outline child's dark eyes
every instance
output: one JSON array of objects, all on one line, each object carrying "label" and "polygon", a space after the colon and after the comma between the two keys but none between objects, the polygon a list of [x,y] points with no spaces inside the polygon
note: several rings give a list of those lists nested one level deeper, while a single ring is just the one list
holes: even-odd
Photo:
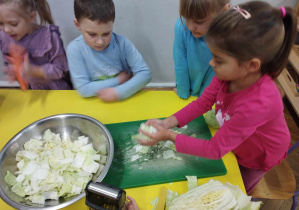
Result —
[{"label": "child's dark eyes", "polygon": [[196,24],[200,24],[199,25],[204,23],[206,21],[195,21]]},{"label": "child's dark eyes", "polygon": [[109,36],[111,34],[109,33],[104,33],[103,36]]},{"label": "child's dark eyes", "polygon": [[93,37],[97,35],[92,33],[91,35],[89,32],[89,36]]},{"label": "child's dark eyes", "polygon": [[15,27],[19,24],[17,23],[11,23],[10,25],[14,27]]}]

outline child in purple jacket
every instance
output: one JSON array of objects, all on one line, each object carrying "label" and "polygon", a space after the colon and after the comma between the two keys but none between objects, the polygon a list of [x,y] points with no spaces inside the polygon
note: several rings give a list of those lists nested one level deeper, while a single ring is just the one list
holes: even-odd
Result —
[{"label": "child in purple jacket", "polygon": [[[71,85],[69,75],[66,56],[58,27],[54,25],[49,6],[46,0],[33,0],[29,1],[25,0],[0,0],[0,49],[3,55],[4,62],[6,66],[4,70],[9,80],[15,80],[15,79],[11,64],[7,56],[10,57],[10,47],[12,42],[24,49],[24,57],[22,67],[22,76],[29,86],[29,89],[71,89]],[[40,24],[36,24],[36,18],[38,12]],[[46,23],[50,24],[49,26],[45,26]]]}]

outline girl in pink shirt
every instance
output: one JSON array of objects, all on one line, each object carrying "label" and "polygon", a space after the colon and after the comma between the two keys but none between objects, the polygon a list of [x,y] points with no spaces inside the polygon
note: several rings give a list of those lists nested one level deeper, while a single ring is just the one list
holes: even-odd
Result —
[{"label": "girl in pink shirt", "polygon": [[[290,8],[275,8],[264,2],[255,1],[246,3],[233,8],[217,17],[212,23],[207,34],[207,43],[213,55],[210,64],[213,68],[216,75],[200,97],[173,115],[163,120],[155,119],[147,121],[147,124],[157,128],[157,132],[153,134],[141,131],[150,137],[151,141],[139,141],[144,145],[156,145],[159,141],[172,140],[175,144],[178,152],[199,156],[211,159],[219,159],[232,150],[237,158],[247,194],[250,194],[263,175],[274,166],[279,164],[286,157],[290,142],[290,134],[284,116],[281,95],[273,80],[280,74],[287,61],[291,47],[294,42],[296,31],[296,17],[294,11]],[[168,129],[176,126],[181,127],[210,110],[215,102],[216,117],[221,129],[209,141],[195,138],[176,133]]]}]

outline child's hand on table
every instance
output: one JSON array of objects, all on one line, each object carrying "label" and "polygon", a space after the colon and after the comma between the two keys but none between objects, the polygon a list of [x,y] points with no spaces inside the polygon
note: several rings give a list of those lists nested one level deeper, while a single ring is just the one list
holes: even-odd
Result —
[{"label": "child's hand on table", "polygon": [[139,210],[138,206],[136,202],[132,197],[128,196],[127,195],[128,201],[126,201],[125,205],[122,210]]},{"label": "child's hand on table", "polygon": [[98,98],[104,101],[111,102],[118,101],[118,97],[117,93],[114,88],[106,88],[104,89],[103,89],[97,92],[98,96]]}]

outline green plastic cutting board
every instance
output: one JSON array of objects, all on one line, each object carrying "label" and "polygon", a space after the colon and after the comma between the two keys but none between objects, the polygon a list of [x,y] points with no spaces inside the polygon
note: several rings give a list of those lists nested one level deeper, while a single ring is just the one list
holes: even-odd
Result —
[{"label": "green plastic cutting board", "polygon": [[[200,178],[217,176],[221,175],[225,175],[227,171],[222,160],[211,160],[199,157],[174,152],[176,157],[181,157],[183,160],[171,159],[164,159],[162,154],[165,148],[151,147],[150,152],[144,155],[135,161],[131,162],[131,157],[137,154],[133,147],[139,142],[130,140],[132,135],[137,134],[141,123],[146,121],[134,121],[132,122],[109,124],[105,125],[110,132],[113,138],[115,148],[113,162],[108,172],[103,181],[103,183],[108,183],[124,189],[149,185],[172,182],[186,180],[186,176],[196,176]],[[178,128],[172,129],[190,136],[195,134],[197,138],[206,139],[210,139],[211,135],[203,116],[201,116],[188,124],[186,128]]]}]

